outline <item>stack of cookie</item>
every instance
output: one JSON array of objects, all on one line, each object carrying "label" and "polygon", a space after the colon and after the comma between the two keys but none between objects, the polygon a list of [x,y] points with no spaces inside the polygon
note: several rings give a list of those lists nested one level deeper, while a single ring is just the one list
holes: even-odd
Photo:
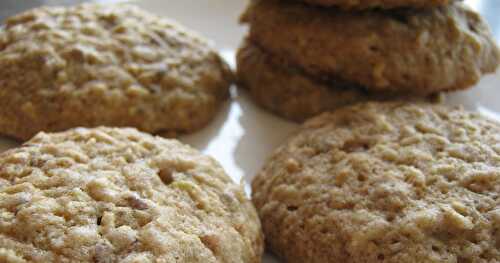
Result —
[{"label": "stack of cookie", "polygon": [[253,0],[241,19],[250,25],[249,36],[240,49],[237,58],[239,83],[248,89],[256,102],[262,106],[280,115],[296,121],[300,121],[324,111],[332,110],[344,105],[367,100],[384,100],[398,98],[422,98],[442,92],[465,89],[474,85],[483,74],[494,72],[498,66],[500,54],[487,25],[479,15],[460,2],[443,0],[377,0],[361,1],[339,0],[305,0],[306,2],[283,0]]}]

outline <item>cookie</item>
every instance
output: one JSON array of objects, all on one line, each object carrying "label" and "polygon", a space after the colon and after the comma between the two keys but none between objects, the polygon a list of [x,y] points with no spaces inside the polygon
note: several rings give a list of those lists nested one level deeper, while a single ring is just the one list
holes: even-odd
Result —
[{"label": "cookie", "polygon": [[40,133],[21,147],[0,154],[0,258],[8,262],[199,262],[260,262],[263,239],[260,230],[260,224],[254,207],[246,197],[243,186],[234,184],[215,160],[175,140],[169,140],[139,132],[135,129],[117,128],[99,128],[91,129],[80,128],[64,132],[52,134]]},{"label": "cookie", "polygon": [[34,9],[7,19],[4,28],[0,29],[0,95],[0,132],[19,139],[28,139],[39,131],[58,131],[81,126],[91,127],[103,125],[110,126],[130,126],[155,134],[192,132],[206,125],[215,115],[219,107],[228,97],[228,90],[233,78],[229,68],[205,39],[176,23],[127,5],[103,5],[87,4],[69,8],[49,7]]},{"label": "cookie", "polygon": [[500,262],[499,236],[500,222],[500,124],[473,113],[461,109],[435,105],[392,102],[359,104],[321,115],[305,123],[303,127],[272,155],[252,184],[253,198],[270,248],[288,262],[349,262]]},{"label": "cookie", "polygon": [[378,8],[382,9],[405,8],[429,8],[443,6],[448,4],[452,2],[451,0],[370,0],[366,1],[352,0],[301,0],[304,2],[315,5],[326,6],[334,6],[342,9],[349,10],[357,9],[355,10],[371,9]]},{"label": "cookie", "polygon": [[238,51],[237,56],[237,75],[240,86],[248,90],[253,100],[262,107],[278,115],[297,122],[301,122],[323,112],[334,110],[344,106],[370,100],[376,100],[380,101],[397,99],[420,100],[432,100],[434,96],[424,97],[410,97],[403,94],[391,93],[370,93],[355,84],[336,79],[323,80],[308,76],[295,67],[288,65],[279,58],[270,56],[257,46],[246,41]]},{"label": "cookie", "polygon": [[483,74],[495,71],[499,63],[500,53],[492,37],[488,27],[478,14],[462,4],[458,3],[443,7],[420,11],[405,9],[388,12],[373,10],[361,12],[344,12],[334,8],[321,8],[308,6],[303,4],[277,0],[253,1],[242,17],[242,21],[250,24],[250,39],[271,54],[285,58],[292,64],[301,66],[304,71],[317,76],[327,76],[355,83],[373,91],[395,91],[419,94],[424,94],[463,89],[475,84]]}]

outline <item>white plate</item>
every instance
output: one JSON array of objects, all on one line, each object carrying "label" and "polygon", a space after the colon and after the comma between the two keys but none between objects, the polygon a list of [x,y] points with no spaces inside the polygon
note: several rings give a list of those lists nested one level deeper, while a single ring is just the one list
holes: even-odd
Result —
[{"label": "white plate", "polygon": [[[210,126],[195,134],[180,138],[180,140],[191,145],[216,158],[223,165],[230,176],[238,182],[242,179],[248,184],[272,150],[285,140],[288,135],[295,129],[297,125],[274,116],[255,106],[244,92],[234,90],[232,101],[227,103],[216,119]],[[230,63],[234,66],[234,52],[244,35],[246,30],[237,24],[237,20],[245,5],[246,0],[142,0],[134,3],[155,13],[172,18],[214,40],[217,46]],[[500,71],[495,74],[484,77],[476,87],[468,91],[454,94],[447,99],[447,103],[455,105],[462,104],[469,109],[479,111],[486,115],[500,120],[500,104],[498,98],[500,94]],[[0,139],[0,151],[7,149],[17,144],[7,139]],[[279,262],[270,255],[265,255],[264,263]],[[479,2],[476,0],[468,0],[473,4]]]}]

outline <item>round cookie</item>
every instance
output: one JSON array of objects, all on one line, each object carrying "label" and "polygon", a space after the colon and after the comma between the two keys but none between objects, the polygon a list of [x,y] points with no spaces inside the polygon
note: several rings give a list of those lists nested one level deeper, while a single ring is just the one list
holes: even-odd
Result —
[{"label": "round cookie", "polygon": [[297,122],[301,122],[320,113],[333,110],[348,105],[370,100],[376,100],[380,101],[393,99],[432,100],[434,96],[424,97],[409,97],[402,94],[391,93],[371,94],[355,84],[350,84],[340,80],[322,80],[309,76],[280,60],[265,53],[262,49],[246,40],[237,52],[237,75],[240,86],[248,90],[256,103],[278,115]]},{"label": "round cookie", "polygon": [[253,1],[241,20],[250,24],[250,39],[271,54],[287,59],[292,64],[300,66],[304,71],[317,76],[328,76],[354,83],[375,91],[386,91],[390,90],[408,93],[425,94],[466,88],[476,83],[482,74],[496,71],[500,58],[500,53],[492,37],[488,27],[479,15],[460,2],[444,7],[420,11],[405,9],[388,12],[373,10],[361,12],[343,12],[337,9],[312,7],[303,4],[276,0]]},{"label": "round cookie", "polygon": [[253,199],[260,216],[267,242],[272,250],[289,262],[343,262],[350,263],[373,262],[500,262],[499,236],[500,222],[500,125],[475,113],[443,106],[392,102],[359,104],[322,115],[307,122],[300,130],[275,152],[252,183]]},{"label": "round cookie", "polygon": [[229,68],[206,40],[176,23],[127,5],[103,5],[87,4],[69,8],[51,7],[38,8],[12,17],[6,20],[4,28],[0,29],[0,102],[2,106],[0,113],[0,132],[19,139],[28,139],[39,131],[58,131],[80,126],[132,126],[151,133],[163,134],[194,131],[204,126],[213,118],[222,102],[228,98],[228,90],[233,78]]},{"label": "round cookie", "polygon": [[403,8],[430,8],[447,5],[452,1],[450,0],[369,0],[365,1],[353,0],[300,0],[310,4],[324,6],[335,6],[347,10],[356,9],[358,10],[380,8],[382,9]]},{"label": "round cookie", "polygon": [[0,258],[12,262],[228,262],[255,263],[260,262],[263,242],[259,220],[252,204],[246,197],[242,186],[233,183],[216,161],[177,141],[164,139],[139,132],[134,129],[104,128],[88,129],[81,128],[53,134],[40,133],[21,147],[0,154],[0,248]]}]

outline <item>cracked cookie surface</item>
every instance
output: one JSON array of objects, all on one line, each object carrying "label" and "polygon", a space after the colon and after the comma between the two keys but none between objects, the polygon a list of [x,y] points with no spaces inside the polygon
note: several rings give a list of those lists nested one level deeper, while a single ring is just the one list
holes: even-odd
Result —
[{"label": "cracked cookie surface", "polygon": [[393,103],[360,104],[324,114],[305,123],[302,128],[274,153],[252,183],[253,200],[261,219],[267,242],[274,251],[289,262],[330,262],[332,258],[340,262],[356,263],[367,262],[476,262],[496,262],[500,260],[500,198],[500,124],[479,115],[456,108],[423,104]]},{"label": "cracked cookie surface", "polygon": [[253,205],[246,197],[242,186],[234,184],[215,160],[175,140],[169,140],[142,133],[134,129],[103,128],[89,129],[80,128],[61,133],[51,134],[41,133],[20,147],[0,154],[0,261],[9,263],[34,262],[223,262],[259,263],[262,252],[262,238],[259,221]]},{"label": "cracked cookie surface", "polygon": [[160,134],[191,132],[204,126],[213,118],[222,102],[227,99],[229,87],[233,79],[232,73],[207,40],[174,22],[128,5],[104,5],[87,4],[73,7],[45,7],[31,10],[9,18],[0,30],[0,102],[2,106],[0,113],[0,132],[25,141],[40,131],[59,131],[74,127],[117,126],[131,126],[147,132]]},{"label": "cracked cookie surface", "polygon": [[500,62],[500,52],[486,23],[478,14],[462,3],[457,3],[442,7],[425,10],[400,9],[393,11],[370,10],[359,12],[347,12],[332,8],[311,7],[300,3],[278,0],[261,0],[252,2],[242,17],[242,21],[250,25],[249,38],[268,53],[285,59],[290,63],[319,78],[341,79],[347,82],[353,83],[375,92],[393,91],[420,94],[430,94],[438,92],[464,89],[476,84],[483,74],[495,72]]}]

